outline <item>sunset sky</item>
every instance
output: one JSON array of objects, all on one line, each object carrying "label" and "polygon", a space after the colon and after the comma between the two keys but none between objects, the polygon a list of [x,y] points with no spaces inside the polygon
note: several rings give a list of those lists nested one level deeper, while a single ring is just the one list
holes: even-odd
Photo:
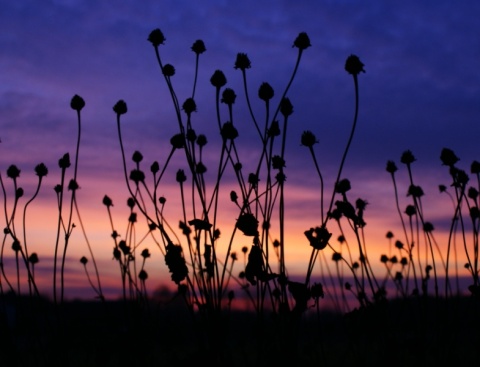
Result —
[{"label": "sunset sky", "polygon": [[[326,185],[326,197],[330,198],[332,186],[351,129],[355,106],[353,77],[344,70],[345,60],[351,53],[359,56],[367,71],[359,75],[360,103],[358,125],[342,175],[353,185],[348,197],[367,200],[365,236],[369,239],[369,256],[377,266],[381,254],[389,251],[385,235],[389,229],[401,238],[400,222],[395,206],[391,179],[385,168],[388,159],[397,162],[401,206],[406,206],[407,174],[399,159],[404,151],[411,150],[417,160],[413,165],[415,180],[425,190],[424,208],[427,219],[435,225],[439,238],[447,232],[452,213],[450,198],[439,193],[438,184],[451,185],[448,169],[439,161],[442,147],[451,148],[460,159],[458,166],[469,172],[471,162],[480,159],[480,42],[479,1],[308,1],[135,1],[131,0],[108,2],[71,0],[25,1],[0,0],[0,169],[7,191],[9,209],[12,202],[12,182],[5,174],[11,163],[21,169],[19,184],[26,191],[17,214],[16,229],[21,232],[24,203],[34,194],[37,181],[33,168],[42,161],[49,169],[39,196],[28,208],[26,231],[30,253],[36,251],[41,259],[36,269],[43,291],[50,292],[51,270],[57,215],[54,187],[60,180],[58,161],[67,151],[73,158],[77,131],[76,113],[69,106],[75,93],[84,98],[78,180],[81,189],[77,193],[82,220],[100,270],[105,293],[112,297],[119,293],[120,281],[117,264],[112,260],[111,228],[102,197],[111,196],[116,230],[124,235],[128,216],[127,197],[113,106],[121,98],[128,104],[128,113],[121,118],[127,160],[136,149],[144,155],[145,171],[155,159],[162,165],[171,149],[170,138],[179,131],[171,99],[155,58],[154,48],[146,39],[152,30],[160,27],[167,40],[160,48],[162,59],[177,69],[171,80],[181,103],[192,94],[195,58],[190,46],[198,39],[203,40],[207,50],[200,58],[196,97],[197,111],[192,117],[196,132],[207,135],[206,159],[213,176],[220,149],[215,112],[215,89],[209,82],[214,70],[223,70],[229,87],[237,93],[234,113],[239,135],[237,143],[246,167],[258,157],[259,140],[247,110],[240,71],[233,68],[238,52],[246,53],[252,62],[247,74],[250,97],[255,112],[261,121],[265,111],[256,94],[262,82],[268,82],[276,93],[272,104],[276,106],[294,68],[298,50],[292,46],[299,32],[307,32],[312,46],[305,50],[296,76],[287,95],[295,109],[289,120],[286,155],[287,235],[287,265],[291,274],[304,274],[311,248],[303,232],[320,224],[319,180],[307,148],[300,146],[301,133],[309,129],[318,139],[315,149]],[[68,254],[68,297],[93,297],[79,260],[82,255],[91,258],[80,228],[74,232]],[[178,190],[174,177],[177,169],[188,169],[182,155],[176,155],[158,194],[167,197],[166,214],[172,227],[178,227]],[[153,256],[147,262],[151,290],[171,283],[162,255],[151,242],[145,241]],[[14,257],[9,238],[4,245],[5,269],[14,280]],[[226,184],[223,220],[232,224],[236,217]],[[250,243],[239,238],[235,251]],[[140,240],[145,231],[141,227],[136,234]]]}]

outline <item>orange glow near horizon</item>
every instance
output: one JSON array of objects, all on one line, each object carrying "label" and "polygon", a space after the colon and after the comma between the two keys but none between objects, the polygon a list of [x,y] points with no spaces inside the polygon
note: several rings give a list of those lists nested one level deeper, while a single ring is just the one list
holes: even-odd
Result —
[{"label": "orange glow near horizon", "polygon": [[[106,208],[101,202],[103,197],[102,188],[107,188],[114,204],[112,212],[115,229],[124,238],[129,210],[126,205],[127,191],[123,183],[91,178],[83,181],[82,190],[78,191],[79,210],[87,238],[83,234],[78,218],[74,213],[75,229],[68,248],[65,290],[66,298],[93,299],[95,295],[80,260],[83,255],[89,259],[87,267],[91,281],[96,285],[96,279],[91,257],[86,240],[90,244],[99,272],[101,285],[107,298],[115,299],[121,296],[121,282],[118,264],[113,258],[112,252],[114,244]],[[285,255],[287,271],[290,278],[300,282],[305,281],[306,268],[313,250],[303,232],[320,224],[319,210],[314,208],[318,203],[305,204],[315,197],[316,189],[288,187],[285,227]],[[41,260],[36,266],[35,274],[40,291],[51,298],[52,292],[53,258],[58,212],[52,195],[50,199],[42,198],[38,203],[33,202],[26,215],[26,235],[29,253],[36,252]],[[400,259],[403,254],[393,246],[394,241],[401,238],[402,229],[391,225],[396,222],[394,208],[389,209],[388,216],[382,213],[389,200],[377,202],[378,207],[367,208],[366,215],[367,224],[364,229],[367,255],[375,275],[380,283],[387,274],[386,266],[380,262],[381,255],[396,256]],[[175,285],[171,280],[162,253],[149,235],[137,246],[137,274],[141,265],[140,251],[147,247],[152,255],[146,262],[145,269],[148,273],[147,289],[151,294],[162,287],[174,289]],[[229,200],[220,204],[218,220],[221,235],[216,248],[218,257],[223,261],[238,210]],[[337,277],[335,264],[332,260],[333,250],[328,247],[319,253],[310,282],[323,282],[325,289],[331,289],[330,279]],[[340,233],[335,222],[331,221],[328,228],[333,233],[329,244],[348,260],[359,261],[358,244],[346,221],[341,220],[349,248],[345,244],[341,245],[337,240]],[[168,198],[164,213],[169,225],[178,235],[187,259],[186,244],[178,228],[178,222],[182,216],[179,210],[178,187],[164,188]],[[244,258],[241,248],[252,246],[252,238],[237,232],[232,248],[239,258],[232,271],[235,277],[244,269]],[[12,286],[16,287],[15,263],[8,240],[4,249],[4,271]],[[457,270],[460,276],[468,275],[463,266],[466,260],[463,248],[457,243],[457,263],[452,250],[449,273],[452,277]],[[136,226],[135,243],[141,241],[147,233],[147,226],[139,212]],[[434,237],[445,257],[448,233],[439,231]],[[278,271],[277,259],[274,250],[270,247],[270,264],[274,273]],[[421,237],[421,258],[430,257],[430,253]],[[443,276],[442,264],[435,247],[438,276]],[[278,223],[272,223],[272,237],[270,243],[278,237]],[[340,262],[341,274],[347,278],[351,275],[347,267]],[[21,286],[23,291],[27,291],[26,273],[23,269]],[[17,237],[22,226],[20,212],[16,221]],[[386,236],[387,231],[392,231],[395,236],[390,244]],[[447,212],[451,209],[436,205],[437,215],[440,210]],[[64,238],[60,238],[59,267]],[[400,270],[400,264],[392,268],[392,272]],[[227,197],[228,189],[224,187],[223,191]],[[3,290],[7,289],[4,281]],[[158,241],[161,236],[155,235]]]}]

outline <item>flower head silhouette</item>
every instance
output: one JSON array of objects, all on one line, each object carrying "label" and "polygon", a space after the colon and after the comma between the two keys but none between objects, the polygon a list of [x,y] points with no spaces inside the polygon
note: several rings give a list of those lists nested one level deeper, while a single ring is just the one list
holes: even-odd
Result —
[{"label": "flower head silhouette", "polygon": [[345,69],[348,73],[356,76],[357,75],[361,72],[365,72],[364,67],[364,65],[357,56],[352,54],[347,59],[345,65]]},{"label": "flower head silhouette", "polygon": [[77,95],[73,95],[75,96],[71,99],[71,101],[70,105],[72,109],[77,111],[81,111],[85,105],[83,98]]},{"label": "flower head silhouette", "polygon": [[165,40],[166,40],[164,36],[164,35],[160,29],[157,28],[152,31],[151,32],[148,37],[148,41],[150,41],[154,47],[158,47],[159,45],[164,44]]},{"label": "flower head silhouette", "polygon": [[234,67],[235,69],[239,69],[243,71],[246,69],[252,68],[251,67],[251,63],[246,53],[238,53],[237,56]]},{"label": "flower head silhouette", "polygon": [[301,32],[296,38],[292,47],[297,47],[300,51],[312,46],[311,45],[310,40],[306,32]]},{"label": "flower head silhouette", "polygon": [[203,53],[207,50],[206,49],[205,45],[203,41],[199,39],[195,41],[191,48],[191,50],[197,54],[198,55]]}]

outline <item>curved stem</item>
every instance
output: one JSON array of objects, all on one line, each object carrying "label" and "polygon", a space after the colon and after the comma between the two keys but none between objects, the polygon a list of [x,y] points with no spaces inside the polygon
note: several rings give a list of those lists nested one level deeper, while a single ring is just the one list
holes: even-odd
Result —
[{"label": "curved stem", "polygon": [[356,74],[353,74],[354,85],[355,89],[355,110],[352,128],[350,134],[346,147],[344,151],[340,165],[335,182],[331,200],[328,211],[329,213],[331,210],[333,205],[336,192],[335,189],[340,179],[341,175],[351,143],[354,135],[357,123],[359,106],[359,97],[358,78]]}]

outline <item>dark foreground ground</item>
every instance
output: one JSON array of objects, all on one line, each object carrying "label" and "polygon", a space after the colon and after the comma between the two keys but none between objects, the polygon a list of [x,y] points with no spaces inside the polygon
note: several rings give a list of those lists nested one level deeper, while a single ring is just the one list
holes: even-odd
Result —
[{"label": "dark foreground ground", "polygon": [[478,365],[480,361],[480,300],[467,298],[445,300],[441,299],[421,298],[397,301],[390,301],[343,315],[325,312],[304,314],[300,320],[281,321],[266,313],[261,320],[255,315],[234,311],[224,315],[218,323],[202,321],[198,316],[194,317],[179,305],[164,306],[150,302],[149,306],[119,302],[69,302],[58,308],[48,301],[2,297],[0,301],[0,366],[59,366],[63,367],[78,366],[231,366],[386,366]]}]

